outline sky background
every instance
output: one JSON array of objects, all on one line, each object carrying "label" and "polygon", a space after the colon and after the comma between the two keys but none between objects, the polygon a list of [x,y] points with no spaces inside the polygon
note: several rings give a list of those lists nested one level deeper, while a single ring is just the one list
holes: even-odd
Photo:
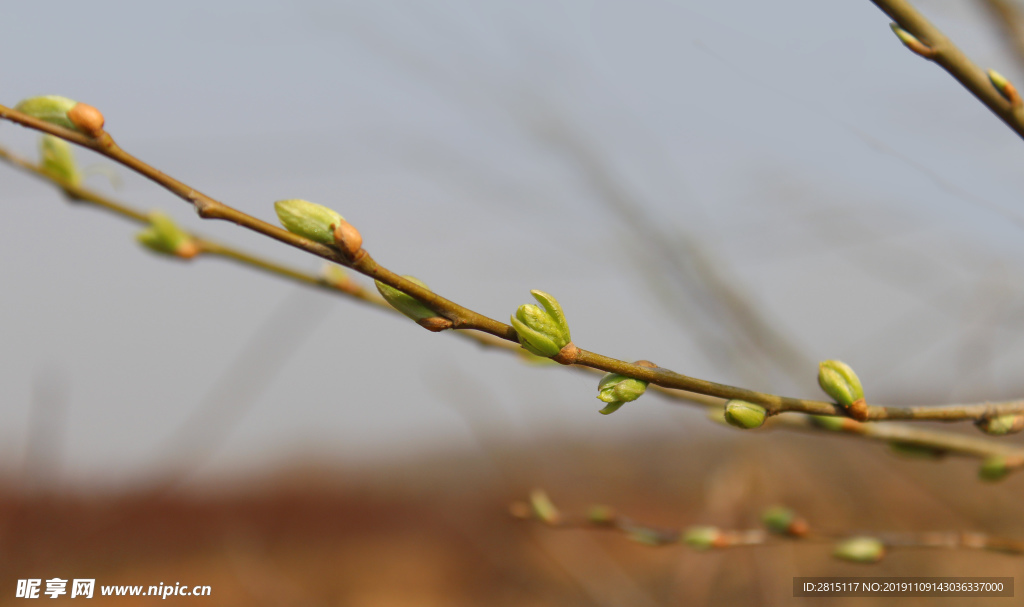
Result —
[{"label": "sky background", "polygon": [[[0,31],[3,104],[42,94],[62,94],[101,108],[109,131],[125,149],[188,184],[255,216],[274,221],[273,200],[300,197],[335,208],[362,231],[366,249],[391,270],[417,276],[445,297],[503,321],[539,287],[560,299],[579,346],[628,361],[643,358],[694,376],[776,393],[817,398],[816,361],[836,357],[857,368],[871,400],[881,403],[950,403],[1021,396],[1024,229],[1024,148],[1018,138],[944,72],[904,49],[871,2],[499,2],[175,2],[20,3],[6,8]],[[0,165],[0,282],[0,459],[7,474],[37,484],[82,487],[131,484],[184,469],[191,479],[253,474],[289,461],[314,460],[355,467],[438,449],[473,448],[481,427],[516,441],[562,432],[596,441],[625,436],[729,434],[705,421],[701,411],[647,397],[607,417],[599,415],[595,380],[555,368],[534,368],[364,307],[211,258],[183,263],[156,257],[134,243],[136,227],[92,209],[70,206],[47,184]],[[143,208],[161,208],[200,233],[314,272],[321,262],[229,224],[201,222],[182,201],[118,166],[119,189],[97,174],[87,184]],[[1024,82],[987,16],[974,3],[943,1],[917,3],[976,62]],[[34,158],[37,135],[3,123],[0,144]],[[111,164],[83,151],[84,166]]]}]

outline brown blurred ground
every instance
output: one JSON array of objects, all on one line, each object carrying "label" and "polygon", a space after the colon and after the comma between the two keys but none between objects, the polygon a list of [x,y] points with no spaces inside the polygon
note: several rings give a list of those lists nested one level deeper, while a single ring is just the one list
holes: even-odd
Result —
[{"label": "brown blurred ground", "polygon": [[[550,529],[509,517],[508,503],[543,485],[564,511],[580,511],[593,502],[606,503],[643,522],[670,527],[706,523],[729,527],[754,526],[763,507],[780,502],[800,510],[818,530],[904,531],[969,530],[1024,538],[1021,504],[1022,475],[992,486],[975,480],[975,463],[956,459],[938,463],[898,459],[876,445],[804,435],[768,433],[715,442],[689,442],[660,438],[608,445],[561,437],[531,446],[491,448],[490,453],[446,453],[360,470],[295,466],[257,480],[170,492],[150,491],[124,495],[21,495],[10,487],[0,498],[2,534],[0,605],[25,603],[13,597],[16,579],[33,577],[96,578],[98,584],[200,584],[212,586],[212,597],[168,598],[166,602],[217,605],[628,605],[923,604],[990,605],[994,599],[795,599],[790,596],[793,575],[887,575],[1014,576],[1024,584],[1024,558],[976,551],[910,550],[893,552],[880,565],[860,566],[831,560],[828,546],[784,544],[700,554],[682,546],[650,548],[608,532]],[[89,605],[153,603],[155,598],[99,597]],[[1019,604],[1019,599],[1004,599],[999,604]]]}]

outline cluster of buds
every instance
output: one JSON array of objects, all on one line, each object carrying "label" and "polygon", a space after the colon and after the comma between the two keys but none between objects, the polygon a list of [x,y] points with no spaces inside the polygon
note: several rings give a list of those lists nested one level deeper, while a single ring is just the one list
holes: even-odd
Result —
[{"label": "cluster of buds", "polygon": [[538,290],[532,290],[531,294],[542,305],[525,304],[519,307],[511,318],[511,322],[517,334],[520,343],[524,349],[538,356],[552,358],[558,362],[571,364],[577,348],[572,344],[567,321],[560,305],[553,296]]},{"label": "cluster of buds", "polygon": [[69,129],[75,130],[95,138],[103,133],[104,118],[101,112],[93,106],[75,101],[65,97],[53,95],[28,98],[18,103],[14,109],[32,117]]},{"label": "cluster of buds", "polygon": [[865,421],[867,417],[867,408],[861,383],[855,372],[846,364],[837,360],[826,360],[819,364],[818,382],[822,389],[847,411],[850,416],[859,421]]},{"label": "cluster of buds", "polygon": [[190,259],[196,256],[200,251],[199,246],[191,236],[183,230],[167,215],[158,211],[152,211],[149,216],[149,226],[137,234],[137,239],[142,245],[155,252],[164,255],[168,255],[184,259]]}]

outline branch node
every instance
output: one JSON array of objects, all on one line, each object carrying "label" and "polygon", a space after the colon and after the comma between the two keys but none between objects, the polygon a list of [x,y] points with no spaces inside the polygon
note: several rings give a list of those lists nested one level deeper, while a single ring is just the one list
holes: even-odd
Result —
[{"label": "branch node", "polygon": [[563,365],[572,365],[577,361],[581,351],[574,343],[570,341],[556,355],[549,357],[556,362]]}]

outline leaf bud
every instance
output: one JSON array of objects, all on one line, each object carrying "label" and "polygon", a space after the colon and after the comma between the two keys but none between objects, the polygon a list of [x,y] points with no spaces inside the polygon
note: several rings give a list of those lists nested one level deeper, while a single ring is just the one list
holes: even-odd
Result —
[{"label": "leaf bud", "polygon": [[41,156],[41,167],[45,173],[72,186],[79,186],[82,180],[82,175],[79,169],[70,145],[66,141],[47,134],[43,134],[40,144]]},{"label": "leaf bud", "polygon": [[62,96],[52,95],[45,95],[24,99],[14,106],[15,110],[44,121],[72,130],[77,129],[68,116],[68,112],[78,103],[73,100]]},{"label": "leaf bud", "polygon": [[67,113],[67,117],[74,127],[92,137],[98,137],[103,131],[105,120],[101,112],[93,106],[83,103],[76,103]]},{"label": "leaf bud", "polygon": [[764,407],[751,403],[736,399],[728,401],[725,406],[724,413],[724,419],[731,425],[743,429],[752,429],[760,427],[764,422],[766,418],[766,411]]},{"label": "leaf bud", "polygon": [[648,382],[613,373],[608,373],[600,380],[598,388],[599,392],[597,399],[609,404],[599,412],[606,415],[618,410],[624,403],[633,401],[639,398],[646,390]]},{"label": "leaf bud", "polygon": [[149,226],[137,234],[138,241],[151,250],[158,253],[175,256],[185,259],[190,259],[200,252],[198,246],[189,234],[180,228],[172,218],[159,211],[152,211],[149,216]]},{"label": "leaf bud", "polygon": [[885,554],[885,544],[880,540],[873,537],[862,536],[848,539],[841,542],[837,545],[832,553],[834,557],[844,560],[860,563],[875,563],[881,560]]},{"label": "leaf bud", "polygon": [[1010,467],[1005,457],[999,456],[993,456],[984,460],[979,469],[979,478],[988,481],[997,481],[1007,476],[1010,471]]},{"label": "leaf bud", "polygon": [[1013,84],[1008,81],[1004,76],[994,70],[990,69],[987,73],[990,81],[1000,94],[1003,97],[1014,106],[1020,105],[1022,99]]},{"label": "leaf bud", "polygon": [[541,304],[542,308],[532,304],[524,304],[517,309],[516,314],[511,317],[511,321],[523,348],[538,356],[551,357],[556,356],[571,340],[569,329],[561,307],[555,298],[548,294],[538,290],[532,290],[531,294]]},{"label": "leaf bud", "polygon": [[775,506],[766,510],[762,515],[762,521],[769,530],[776,534],[797,537],[805,536],[809,531],[809,526],[806,520],[799,516],[791,509],[781,506]]},{"label": "leaf bud", "polygon": [[826,360],[819,364],[818,382],[822,389],[839,404],[845,408],[850,408],[855,402],[864,400],[863,389],[859,379],[853,370],[843,362],[835,360]]},{"label": "leaf bud", "polygon": [[711,526],[693,526],[686,529],[683,536],[683,542],[692,547],[698,550],[706,550],[715,547],[719,544],[722,537],[722,533],[717,527]]},{"label": "leaf bud", "polygon": [[1009,414],[983,418],[976,421],[975,424],[981,431],[987,434],[1000,436],[1020,432],[1024,427],[1024,414]]},{"label": "leaf bud", "polygon": [[[374,281],[378,290],[387,303],[406,316],[417,322],[434,317],[438,314],[431,310],[414,297],[380,281]],[[406,275],[402,277],[425,289],[429,289],[425,283],[410,275]]]},{"label": "leaf bud", "polygon": [[534,515],[538,520],[551,525],[558,525],[561,521],[561,514],[551,500],[544,490],[538,488],[531,491],[530,498],[530,504]]},{"label": "leaf bud", "polygon": [[587,519],[592,525],[608,526],[613,525],[616,520],[616,513],[614,509],[605,505],[591,505],[587,511]]},{"label": "leaf bud", "polygon": [[342,216],[330,208],[300,199],[277,200],[274,204],[276,213],[282,225],[290,232],[319,243],[331,246],[335,245],[334,227],[345,221]]}]

